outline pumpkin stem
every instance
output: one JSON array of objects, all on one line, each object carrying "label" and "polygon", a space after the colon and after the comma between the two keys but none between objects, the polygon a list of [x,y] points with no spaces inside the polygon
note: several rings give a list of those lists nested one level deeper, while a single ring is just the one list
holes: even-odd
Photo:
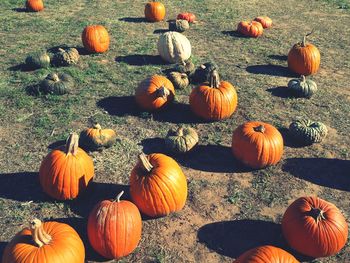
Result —
[{"label": "pumpkin stem", "polygon": [[158,97],[162,97],[165,101],[170,94],[170,91],[164,86],[161,86],[157,91],[157,95]]},{"label": "pumpkin stem", "polygon": [[310,216],[314,218],[317,223],[321,221],[321,220],[325,220],[326,218],[324,216],[324,211],[322,209],[318,208],[312,208],[309,213],[310,213]]},{"label": "pumpkin stem", "polygon": [[263,125],[259,125],[259,126],[252,128],[255,130],[253,131],[264,133],[266,129],[265,128]]},{"label": "pumpkin stem", "polygon": [[184,135],[183,132],[183,127],[179,127],[181,128],[177,128],[179,129],[175,132],[178,134],[176,135],[180,137]]},{"label": "pumpkin stem", "polygon": [[57,74],[55,72],[52,76],[52,80],[55,82],[58,82],[59,80],[59,78]]},{"label": "pumpkin stem", "polygon": [[209,86],[213,88],[219,88],[220,84],[220,80],[218,72],[215,68],[214,70],[211,71],[210,76],[209,82]]},{"label": "pumpkin stem", "polygon": [[50,235],[46,233],[44,229],[43,230],[43,225],[41,221],[38,219],[33,219],[30,224],[30,228],[32,235],[33,240],[35,244],[39,247],[49,244],[52,239]]},{"label": "pumpkin stem", "polygon": [[149,161],[147,157],[144,153],[140,153],[138,157],[142,164],[142,168],[146,171],[150,173],[153,168],[152,164]]},{"label": "pumpkin stem", "polygon": [[102,128],[100,124],[96,123],[93,125],[94,130],[95,129],[101,130]]},{"label": "pumpkin stem", "polygon": [[115,201],[117,202],[121,202],[120,201],[121,196],[124,194],[124,191],[121,191],[117,196]]},{"label": "pumpkin stem", "polygon": [[60,52],[64,52],[66,51],[62,48],[58,48],[58,51]]},{"label": "pumpkin stem", "polygon": [[66,151],[65,151],[67,155],[70,153],[74,156],[77,154],[78,148],[79,137],[78,134],[74,133],[71,133],[67,139],[66,144]]},{"label": "pumpkin stem", "polygon": [[306,46],[306,38],[314,32],[314,29],[311,29],[313,30],[309,33],[305,35],[304,34],[303,40],[301,46],[304,47]]},{"label": "pumpkin stem", "polygon": [[186,79],[187,78],[187,74],[185,73],[181,73],[180,75],[182,79]]},{"label": "pumpkin stem", "polygon": [[203,63],[202,65],[200,65],[201,70],[202,69],[206,69],[206,67]]},{"label": "pumpkin stem", "polygon": [[305,82],[306,80],[305,76],[303,75],[302,74],[300,80],[301,78],[301,82]]}]

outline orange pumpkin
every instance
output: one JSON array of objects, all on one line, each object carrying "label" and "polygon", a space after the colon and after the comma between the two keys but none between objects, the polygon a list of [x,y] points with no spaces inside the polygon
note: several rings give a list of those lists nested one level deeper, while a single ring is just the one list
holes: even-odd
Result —
[{"label": "orange pumpkin", "polygon": [[154,75],[151,77],[146,79],[141,82],[136,90],[135,94],[135,98],[136,102],[142,109],[150,111],[159,109],[174,100],[175,92],[175,88],[170,80],[163,76],[158,75]]},{"label": "orange pumpkin", "polygon": [[90,52],[95,53],[102,53],[108,50],[110,42],[109,34],[108,33],[104,26],[98,25],[91,25],[86,27],[85,27],[82,34],[82,41],[85,48],[86,49]]},{"label": "orange pumpkin", "polygon": [[237,94],[235,89],[233,85],[228,82],[219,80],[219,75],[217,70],[213,70],[210,74],[210,79],[209,83],[205,83],[193,89],[190,95],[189,100],[190,106],[192,111],[198,116],[206,120],[211,120],[213,121],[228,118],[233,114],[237,106]]},{"label": "orange pumpkin", "polygon": [[249,37],[256,37],[254,38],[261,36],[263,33],[263,27],[259,22],[255,21],[247,22],[248,21],[243,21],[238,24],[237,31],[242,34]]},{"label": "orange pumpkin", "polygon": [[269,245],[264,245],[266,246],[262,246],[251,249],[247,251],[236,259],[233,263],[299,263],[299,262],[294,256],[282,249]]},{"label": "orange pumpkin", "polygon": [[86,189],[90,181],[94,175],[94,167],[92,159],[87,154],[85,151],[78,147],[79,136],[73,132],[68,138],[65,146],[62,146],[50,152],[42,161],[39,172],[39,179],[44,192],[56,199],[61,200],[73,199],[77,197],[79,193]]},{"label": "orange pumpkin", "polygon": [[303,41],[294,45],[291,49],[288,54],[288,68],[294,72],[305,76],[309,75],[314,74],[319,70],[320,64],[320,57],[321,59],[320,53],[316,46],[312,44],[306,42],[306,37],[310,35],[312,32],[304,36]]},{"label": "orange pumpkin", "polygon": [[89,240],[93,248],[101,255],[108,259],[119,259],[130,254],[137,246],[141,238],[142,222],[140,213],[137,207],[132,202],[124,200],[120,201],[123,191],[117,196],[116,200],[103,200],[96,205],[91,212],[88,219],[87,231]]},{"label": "orange pumpkin", "polygon": [[271,165],[276,165],[280,160],[283,153],[283,138],[279,131],[273,126],[263,122],[253,121],[251,122],[247,122],[240,126],[234,131],[232,139],[232,152],[236,158],[248,166],[254,168],[262,168]]},{"label": "orange pumpkin", "polygon": [[27,0],[26,3],[26,7],[28,11],[37,12],[42,11],[44,9],[44,5],[42,0]]},{"label": "orange pumpkin", "polygon": [[311,197],[301,197],[294,201],[286,210],[282,219],[282,229],[284,236],[291,247],[302,254],[315,258],[331,256],[337,253],[343,248],[347,241],[348,235],[348,226],[344,217],[338,208],[333,204],[319,198],[309,196]]},{"label": "orange pumpkin", "polygon": [[259,22],[263,26],[264,30],[266,28],[270,28],[272,25],[272,19],[266,16],[261,16],[257,17],[253,20]]},{"label": "orange pumpkin", "polygon": [[131,172],[130,181],[130,193],[133,201],[137,206],[141,212],[149,216],[154,217],[164,216],[180,210],[184,207],[187,197],[187,183],[186,178],[177,162],[172,158],[160,153],[155,153],[147,156],[144,154],[140,154],[138,162]]},{"label": "orange pumpkin", "polygon": [[165,10],[165,6],[160,2],[154,0],[150,2],[149,2],[145,5],[145,9],[144,11],[146,20],[152,22],[158,22],[163,20],[165,16],[166,12]]},{"label": "orange pumpkin", "polygon": [[2,259],[2,263],[14,263],[18,262],[29,263],[45,262],[66,263],[84,263],[85,257],[85,249],[82,241],[76,231],[67,224],[55,222],[48,222],[42,223],[39,219],[34,219],[31,223],[30,227],[24,229],[18,233],[16,235],[6,246]]}]

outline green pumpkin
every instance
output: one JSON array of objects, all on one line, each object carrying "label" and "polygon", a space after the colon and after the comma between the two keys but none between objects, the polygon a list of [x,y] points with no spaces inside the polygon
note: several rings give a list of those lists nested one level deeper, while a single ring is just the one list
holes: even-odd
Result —
[{"label": "green pumpkin", "polygon": [[300,97],[310,98],[317,90],[317,84],[313,81],[308,79],[307,81],[305,77],[305,76],[302,75],[300,79],[293,79],[288,82],[288,88],[295,96]]},{"label": "green pumpkin", "polygon": [[201,65],[197,68],[191,77],[191,83],[200,83],[209,82],[212,70],[218,70],[218,66],[214,63],[213,62],[209,62]]},{"label": "green pumpkin", "polygon": [[182,32],[186,31],[190,27],[188,21],[186,20],[180,19],[176,19],[178,20],[170,20],[169,23],[169,31],[176,31],[181,33]]},{"label": "green pumpkin", "polygon": [[197,144],[199,140],[197,132],[192,128],[188,127],[181,127],[177,129],[176,130],[172,129],[169,130],[167,135],[165,139],[165,144],[167,148],[168,149],[173,152],[178,153],[184,153],[189,151]]},{"label": "green pumpkin", "polygon": [[45,52],[38,52],[28,55],[25,61],[26,65],[30,68],[33,69],[46,68],[50,66],[50,56]]},{"label": "green pumpkin", "polygon": [[173,71],[175,72],[171,72],[168,74],[168,78],[173,84],[176,89],[185,89],[189,84],[189,80],[187,74],[178,72]]},{"label": "green pumpkin", "polygon": [[78,61],[80,57],[78,50],[74,48],[59,48],[57,53],[54,54],[53,59],[53,63],[57,66],[67,66],[75,64],[77,64]]},{"label": "green pumpkin", "polygon": [[193,65],[192,61],[188,60],[182,63],[176,64],[176,65],[174,69],[176,71],[182,73],[186,73],[184,74],[190,75],[194,72],[195,68],[194,63]]},{"label": "green pumpkin", "polygon": [[310,120],[304,119],[300,120],[294,121],[290,124],[289,129],[289,131],[290,135],[300,142],[307,145],[314,143],[318,143],[322,141],[326,136],[328,132],[326,125],[320,122],[315,122]]},{"label": "green pumpkin", "polygon": [[70,75],[63,73],[51,73],[47,75],[47,76],[40,84],[41,90],[42,92],[52,94],[58,95],[62,95],[68,93],[74,85],[74,81]]}]

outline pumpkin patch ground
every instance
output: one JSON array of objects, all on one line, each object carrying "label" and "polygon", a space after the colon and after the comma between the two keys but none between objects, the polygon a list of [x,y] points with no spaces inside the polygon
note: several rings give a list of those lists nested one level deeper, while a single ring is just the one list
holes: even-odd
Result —
[{"label": "pumpkin patch ground", "polygon": [[[0,33],[0,214],[0,259],[9,241],[35,218],[45,222],[57,222],[70,225],[78,234],[85,245],[85,262],[111,262],[99,255],[90,245],[87,230],[88,217],[98,202],[115,199],[124,190],[122,200],[133,201],[129,186],[131,173],[141,152],[147,154],[160,153],[171,157],[179,166],[187,181],[187,193],[184,207],[161,217],[142,216],[142,236],[134,251],[117,262],[232,262],[249,250],[267,245],[283,249],[301,262],[325,263],[350,262],[350,240],[339,242],[336,254],[315,259],[302,255],[291,248],[282,232],[282,219],[288,207],[300,197],[316,196],[336,206],[349,224],[350,220],[350,92],[349,29],[338,26],[350,24],[350,0],[290,0],[287,5],[282,1],[271,0],[251,2],[234,0],[180,1],[164,0],[165,18],[158,22],[147,22],[144,12],[146,1],[44,1],[45,8],[39,12],[26,12],[24,0],[1,0]],[[204,70],[199,76],[191,70],[184,70],[191,84],[176,89],[170,101],[155,110],[144,109],[135,100],[135,91],[142,81],[156,75],[166,77],[176,66],[160,59],[157,44],[160,36],[168,31],[168,20],[176,20],[178,13],[195,13],[197,23],[191,23],[183,34],[189,40],[191,48],[191,60],[196,68],[204,64],[216,69],[221,79],[233,84],[237,94],[237,106],[232,114],[224,119],[208,121],[193,113],[189,101],[191,90],[201,83],[193,84],[195,79],[204,79],[211,73]],[[87,151],[94,164],[94,176],[84,190],[73,200],[60,201],[53,199],[43,191],[39,178],[40,164],[47,155],[58,147],[66,144],[66,140],[73,131],[77,134],[97,123],[116,132],[116,139],[111,146],[95,151]],[[284,145],[281,159],[273,165],[258,169],[250,168],[234,157],[231,146],[233,133],[239,126],[250,121],[259,121],[273,125],[282,136]],[[317,91],[308,98],[292,94],[287,86],[290,79],[300,79],[299,75],[288,69],[288,53],[294,44],[302,41],[303,36],[313,31],[306,41],[318,48],[320,55],[320,68],[306,78],[317,83]],[[289,126],[293,121],[302,119],[323,123],[327,128],[327,136],[311,144],[302,144],[290,134]],[[199,141],[186,153],[173,153],[164,141],[170,129],[175,130],[181,127],[191,127],[197,132]],[[27,55],[46,51],[52,60],[50,50],[60,46],[75,48],[81,55],[68,63],[49,64],[49,59],[45,57],[44,65],[29,67],[26,63]],[[108,33],[108,47],[97,53],[85,50],[82,40],[82,32],[88,25],[102,25]],[[239,21],[251,21],[258,16],[268,16],[274,23],[257,38],[247,37],[236,31]],[[44,78],[55,75],[67,74],[75,84],[56,95],[51,92],[41,92]],[[38,92],[34,94],[26,91],[36,87]]]}]

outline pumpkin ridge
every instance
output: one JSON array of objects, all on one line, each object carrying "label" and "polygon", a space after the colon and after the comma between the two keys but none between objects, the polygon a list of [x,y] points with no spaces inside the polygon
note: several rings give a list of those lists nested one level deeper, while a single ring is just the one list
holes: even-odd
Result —
[{"label": "pumpkin ridge", "polygon": [[[163,187],[167,189],[169,194],[170,194],[169,199],[165,197],[166,196],[163,191],[162,186],[161,188],[158,181],[156,181],[156,182],[158,186],[162,191],[161,191],[163,196],[166,201],[165,203],[167,204],[168,208],[168,212],[172,210],[172,209],[169,208],[174,205],[177,209],[178,205],[176,202],[176,198],[173,197],[177,195],[174,192],[169,185],[169,184],[170,183],[165,181],[166,178],[169,182],[170,180],[169,176],[162,171],[161,171],[156,174],[156,175],[158,179],[162,182],[163,186]],[[171,187],[173,184],[174,186],[174,182],[170,182]],[[171,199],[173,200],[168,200]],[[171,203],[173,204],[170,204]]]},{"label": "pumpkin ridge", "polygon": [[[154,188],[158,188],[157,189],[158,196],[159,194],[161,198],[156,200],[162,201],[160,200],[164,200],[164,202],[159,202],[162,203],[161,211],[161,214],[169,214],[169,212],[171,209],[165,194],[164,195],[163,189],[159,184],[157,180],[155,180],[155,176],[156,177],[161,180],[160,176],[157,174],[161,172],[159,171],[154,171],[154,174],[152,175],[154,179],[152,182],[154,186]],[[162,175],[164,175],[163,172]],[[158,208],[157,210],[159,211]]]}]

